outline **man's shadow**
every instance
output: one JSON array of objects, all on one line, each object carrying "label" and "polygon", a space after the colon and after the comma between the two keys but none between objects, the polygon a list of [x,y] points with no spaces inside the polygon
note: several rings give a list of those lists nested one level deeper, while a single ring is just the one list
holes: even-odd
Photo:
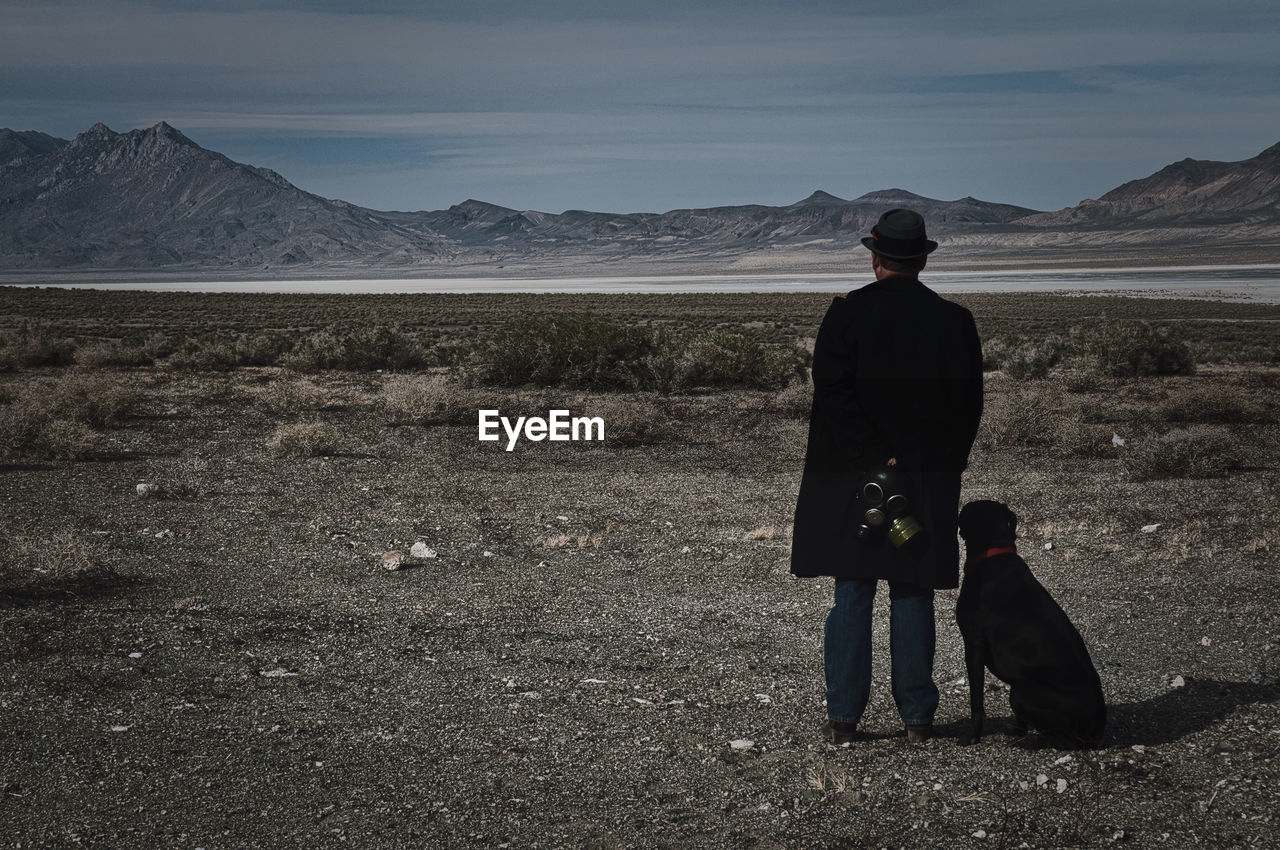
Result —
[{"label": "man's shadow", "polygon": [[1134,702],[1108,705],[1107,730],[1102,747],[1152,746],[1170,743],[1220,723],[1236,708],[1261,703],[1274,703],[1280,699],[1280,684],[1270,679],[1262,683],[1188,679],[1184,687],[1172,689],[1156,697]]}]

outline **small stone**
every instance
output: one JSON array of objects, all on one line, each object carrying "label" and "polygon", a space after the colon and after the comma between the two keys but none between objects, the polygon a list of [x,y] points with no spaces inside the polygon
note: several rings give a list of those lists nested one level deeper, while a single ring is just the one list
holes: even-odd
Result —
[{"label": "small stone", "polygon": [[1068,786],[1068,780],[1064,778],[1059,778],[1056,782],[1056,791],[1059,793],[1064,793]]},{"label": "small stone", "polygon": [[143,653],[134,651],[134,652],[128,653],[128,657],[132,659],[139,659],[143,657]]},{"label": "small stone", "polygon": [[1048,780],[1048,776],[1042,773],[1036,776],[1036,782],[1037,786],[1043,786],[1047,784]]},{"label": "small stone", "polygon": [[1212,641],[1208,636],[1201,637],[1200,644],[1203,646],[1207,647],[1211,645]]},{"label": "small stone", "polygon": [[162,491],[162,487],[158,484],[142,482],[136,485],[136,491],[138,496],[143,497],[147,497],[158,496]]},{"label": "small stone", "polygon": [[406,559],[404,552],[399,550],[392,550],[382,554],[379,560],[380,566],[389,571],[399,570],[403,565]]},{"label": "small stone", "polygon": [[1112,445],[1116,447],[1121,447],[1125,445],[1125,439],[1121,437],[1116,433],[1113,432]]},{"label": "small stone", "polygon": [[485,550],[483,553],[483,557],[490,558],[495,557],[495,553],[491,551]]},{"label": "small stone", "polygon": [[1051,551],[1054,547],[1053,542],[1046,542],[1043,546],[1044,551]]},{"label": "small stone", "polygon": [[110,731],[114,733],[121,733],[128,732],[131,727],[127,725],[114,725],[110,727]]},{"label": "small stone", "polygon": [[1073,757],[1069,755],[1064,755],[1054,761],[1053,764],[1055,766],[1065,764],[1072,761]]},{"label": "small stone", "polygon": [[1183,676],[1179,675],[1173,678],[1171,683],[1171,687],[1176,689],[1185,687],[1186,682]]},{"label": "small stone", "polygon": [[436,558],[438,553],[423,542],[420,541],[413,544],[409,553],[411,557],[418,559],[432,559]]},{"label": "small stone", "polygon": [[972,837],[979,839],[985,839],[988,834],[985,830],[980,829],[972,833]]},{"label": "small stone", "polygon": [[1134,751],[1138,753],[1145,753],[1146,749],[1145,745],[1135,744],[1130,748]]},{"label": "small stone", "polygon": [[1153,524],[1145,525],[1140,528],[1143,533],[1151,533],[1156,531],[1160,527],[1161,523],[1155,523]]},{"label": "small stone", "polygon": [[764,704],[770,704],[772,701],[771,697],[767,694],[762,693],[758,693],[753,696],[761,703]]},{"label": "small stone", "polygon": [[729,745],[732,750],[739,751],[744,751],[749,750],[754,747],[755,743],[753,740],[747,739],[735,739],[729,742]]}]

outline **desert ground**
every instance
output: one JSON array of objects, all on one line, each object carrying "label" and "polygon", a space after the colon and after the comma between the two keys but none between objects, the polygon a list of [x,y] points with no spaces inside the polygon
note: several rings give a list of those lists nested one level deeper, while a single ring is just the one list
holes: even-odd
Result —
[{"label": "desert ground", "polygon": [[[964,480],[964,499],[998,498],[1020,515],[1020,552],[1085,636],[1109,702],[1108,734],[1097,750],[1063,750],[1010,733],[1006,691],[987,675],[988,736],[961,748],[969,699],[952,591],[938,592],[937,738],[908,745],[888,691],[887,593],[877,598],[873,696],[862,724],[871,739],[837,748],[823,740],[822,630],[833,583],[788,575],[789,531],[806,440],[805,356],[830,295],[538,296],[276,296],[164,294],[3,288],[0,307],[0,846],[25,847],[1060,847],[1275,847],[1280,839],[1280,424],[1280,306],[1237,303],[1040,295],[956,297],[976,314],[988,361],[984,423]],[[561,408],[606,420],[604,442],[479,442],[475,419],[482,406],[525,415]],[[584,342],[553,372],[520,372],[565,354],[518,335],[574,320]],[[645,369],[623,369],[609,354],[636,345]],[[395,571],[383,568],[384,552],[411,553]]]}]

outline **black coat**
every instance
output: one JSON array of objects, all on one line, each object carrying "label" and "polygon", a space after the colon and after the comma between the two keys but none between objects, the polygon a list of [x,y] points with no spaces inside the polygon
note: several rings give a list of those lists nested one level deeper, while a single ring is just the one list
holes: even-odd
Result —
[{"label": "black coat", "polygon": [[[822,322],[815,345],[813,368],[814,396],[804,469],[796,509],[790,570],[799,577],[826,576],[901,580],[936,589],[959,586],[959,551],[956,530],[962,472],[966,466],[982,411],[982,354],[974,320],[969,310],[942,298],[915,279],[892,276],[835,299]],[[865,544],[854,536],[864,508],[859,491],[866,472],[893,457],[913,483],[910,512],[927,531],[929,544],[922,553],[896,549],[887,539]]]}]

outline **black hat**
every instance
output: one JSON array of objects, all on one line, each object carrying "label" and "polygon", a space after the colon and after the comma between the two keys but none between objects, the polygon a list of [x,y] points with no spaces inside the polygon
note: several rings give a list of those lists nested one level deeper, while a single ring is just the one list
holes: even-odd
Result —
[{"label": "black hat", "polygon": [[919,214],[911,210],[900,208],[885,212],[871,231],[872,236],[861,238],[862,244],[876,254],[892,259],[907,260],[927,255],[939,247],[937,242],[927,239],[924,220]]}]

